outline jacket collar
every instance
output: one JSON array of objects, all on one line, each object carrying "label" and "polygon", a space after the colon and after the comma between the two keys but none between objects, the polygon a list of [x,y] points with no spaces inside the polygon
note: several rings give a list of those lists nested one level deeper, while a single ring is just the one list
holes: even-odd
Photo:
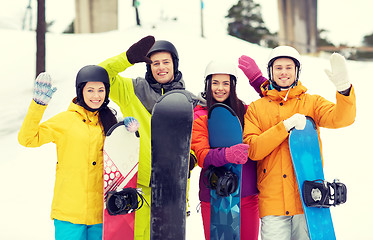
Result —
[{"label": "jacket collar", "polygon": [[178,73],[172,81],[164,84],[161,84],[155,81],[148,81],[149,84],[153,90],[162,95],[167,92],[171,90],[181,89],[185,89],[185,84],[183,79],[182,78],[182,73],[179,71]]},{"label": "jacket collar", "polygon": [[72,111],[77,113],[82,116],[83,120],[85,120],[85,122],[92,122],[96,125],[99,121],[99,117],[98,119],[99,114],[98,111],[92,112],[87,110],[83,107],[77,104],[76,103],[76,98],[74,98],[70,104],[68,108],[68,111]]},{"label": "jacket collar", "polygon": [[283,91],[279,91],[275,89],[270,89],[269,87],[270,85],[268,80],[262,84],[261,88],[262,90],[263,96],[270,98],[271,100],[278,101],[286,101],[289,99],[298,98],[307,91],[307,89],[299,80],[297,86],[288,89]]},{"label": "jacket collar", "polygon": [[197,95],[196,99],[198,100],[198,105],[202,106],[203,107],[207,107],[207,103],[206,99],[202,96],[203,92],[201,92]]}]

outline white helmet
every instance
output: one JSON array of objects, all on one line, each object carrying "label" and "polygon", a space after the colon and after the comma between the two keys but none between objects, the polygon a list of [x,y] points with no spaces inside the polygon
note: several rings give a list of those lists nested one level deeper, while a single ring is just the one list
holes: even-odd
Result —
[{"label": "white helmet", "polygon": [[202,97],[206,99],[206,94],[208,86],[208,77],[214,74],[227,74],[232,76],[233,78],[233,84],[235,85],[237,81],[237,67],[231,62],[219,60],[212,60],[207,66],[205,70],[205,78],[204,83],[205,81],[205,88],[203,93],[202,91]]},{"label": "white helmet", "polygon": [[216,74],[228,74],[234,76],[236,79],[237,77],[237,69],[235,65],[233,63],[225,61],[217,60],[212,60],[207,66],[205,72],[205,80],[209,75]]},{"label": "white helmet", "polygon": [[291,58],[295,63],[297,65],[300,67],[301,65],[301,57],[298,51],[294,48],[290,46],[278,46],[271,51],[268,62],[268,66],[271,66],[276,59],[283,57]]},{"label": "white helmet", "polygon": [[293,60],[295,64],[296,70],[296,77],[295,81],[292,85],[297,85],[298,80],[301,67],[301,57],[298,51],[294,48],[290,46],[278,46],[271,51],[268,62],[267,68],[268,72],[269,80],[272,84],[277,90],[277,84],[273,81],[272,76],[272,67],[275,60],[279,58],[289,58]]}]

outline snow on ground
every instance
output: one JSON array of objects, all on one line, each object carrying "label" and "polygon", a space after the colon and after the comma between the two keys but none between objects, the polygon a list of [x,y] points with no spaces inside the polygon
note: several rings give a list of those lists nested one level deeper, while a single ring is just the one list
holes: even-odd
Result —
[{"label": "snow on ground", "polygon": [[[2,192],[0,203],[0,211],[2,215],[0,222],[0,239],[52,239],[54,235],[53,223],[49,217],[54,183],[56,156],[55,145],[51,143],[35,149],[22,147],[18,144],[17,135],[32,98],[32,89],[35,76],[35,33],[31,32],[0,29],[0,64],[2,68],[0,72],[0,80],[3,87],[0,96],[1,115],[0,120],[0,150],[1,154],[0,167],[0,185]],[[142,27],[128,27],[119,31],[96,34],[65,35],[57,34],[47,34],[47,70],[52,76],[58,89],[44,115],[44,120],[66,109],[75,94],[75,77],[78,70],[86,64],[95,64],[128,49],[130,45],[146,35],[153,35],[158,39],[166,39],[174,43],[179,52],[181,69],[188,89],[196,94],[203,89],[203,78],[205,67],[210,59],[223,58],[235,61],[243,54],[248,55],[255,59],[266,76],[265,66],[270,49],[257,46],[226,35],[219,24],[211,24],[205,38],[200,37],[199,26],[180,21],[160,21],[154,26],[149,24]],[[357,97],[357,114],[356,121],[352,126],[336,130],[322,129],[321,134],[323,144],[326,179],[331,181],[337,177],[348,186],[348,199],[346,204],[331,209],[337,238],[341,240],[356,239],[373,239],[370,228],[370,218],[373,214],[373,208],[370,202],[373,195],[368,184],[373,164],[373,158],[370,150],[371,138],[373,131],[370,121],[372,107],[369,97],[371,78],[372,62],[359,62],[347,61],[351,80],[355,88]],[[328,59],[319,57],[303,56],[303,67],[300,80],[308,88],[310,93],[317,94],[335,102],[335,88],[326,76],[323,70],[330,67]],[[200,214],[196,210],[198,203],[198,186],[199,168],[192,171],[190,195],[190,205],[191,215],[187,221],[187,239],[203,239],[203,228]],[[238,91],[239,97],[248,103],[259,98],[251,88],[245,76],[239,70]],[[144,76],[145,64],[138,64],[121,74],[129,77]],[[112,102],[111,107],[119,108]]]}]

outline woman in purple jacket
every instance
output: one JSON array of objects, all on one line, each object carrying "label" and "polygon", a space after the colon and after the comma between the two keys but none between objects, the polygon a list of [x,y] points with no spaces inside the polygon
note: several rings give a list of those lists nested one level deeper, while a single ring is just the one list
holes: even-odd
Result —
[{"label": "woman in purple jacket", "polygon": [[[236,71],[236,66],[223,62],[213,61],[206,67],[205,80],[205,91],[199,95],[201,103],[194,108],[194,119],[191,148],[196,155],[198,164],[202,169],[199,182],[199,198],[201,202],[201,207],[205,236],[205,240],[210,240],[210,218],[211,214],[210,195],[210,190],[206,184],[206,172],[211,165],[218,167],[222,166],[228,163],[242,164],[241,216],[241,240],[258,239],[259,227],[258,196],[258,191],[256,185],[256,162],[252,161],[248,158],[247,149],[250,147],[246,144],[238,144],[231,147],[223,148],[210,148],[207,124],[207,114],[210,107],[214,104],[219,102],[227,105],[233,109],[239,118],[243,128],[244,124],[244,117],[247,107],[241,100],[237,98],[236,89],[237,76]],[[266,81],[258,67],[252,59],[246,56],[239,57],[239,67],[245,74],[248,78],[252,87],[261,95],[260,87],[262,83]]]}]

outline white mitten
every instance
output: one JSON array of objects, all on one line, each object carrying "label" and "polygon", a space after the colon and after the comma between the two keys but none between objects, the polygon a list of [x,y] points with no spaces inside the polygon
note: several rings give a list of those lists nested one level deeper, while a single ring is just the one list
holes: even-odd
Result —
[{"label": "white mitten", "polygon": [[37,77],[34,83],[33,96],[33,100],[37,103],[41,105],[46,105],[48,104],[57,88],[52,86],[52,81],[51,77],[48,73],[44,72],[41,72]]},{"label": "white mitten", "polygon": [[346,90],[350,88],[351,84],[350,85],[349,78],[345,58],[341,55],[337,53],[333,53],[330,58],[331,70],[325,69],[325,72],[329,78],[333,83],[336,87],[337,91],[341,92]]},{"label": "white mitten", "polygon": [[291,117],[285,120],[283,120],[283,123],[285,127],[288,132],[294,128],[298,130],[302,130],[305,128],[306,124],[306,119],[305,115],[304,115],[297,113]]}]

